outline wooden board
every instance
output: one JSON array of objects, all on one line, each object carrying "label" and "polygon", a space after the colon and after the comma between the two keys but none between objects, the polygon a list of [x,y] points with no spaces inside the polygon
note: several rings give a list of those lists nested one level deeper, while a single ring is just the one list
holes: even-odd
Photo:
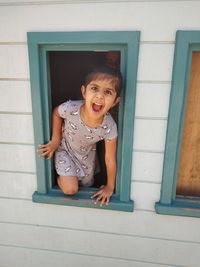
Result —
[{"label": "wooden board", "polygon": [[189,87],[184,125],[181,151],[179,167],[178,175],[177,190],[177,195],[192,196],[200,196],[200,52],[193,52],[192,59],[192,63],[190,76]]},{"label": "wooden board", "polygon": [[[7,223],[1,223],[0,248],[0,253],[3,252],[1,248],[2,246],[20,248],[38,251],[42,253],[45,251],[49,251],[50,253],[59,252],[63,255],[69,254],[86,256],[97,257],[102,259],[125,260],[131,262],[133,267],[137,266],[133,262],[157,263],[157,266],[167,265],[168,266],[182,266],[199,267],[200,256],[199,253],[199,243],[183,242],[176,242],[173,240],[169,240],[135,236],[113,234],[113,233],[94,232],[71,229],[67,229],[51,227],[43,227],[36,225],[14,224],[6,222]],[[17,265],[18,262],[14,261],[14,259],[10,266],[34,266],[32,265]],[[89,267],[96,266],[92,260],[92,264],[88,265]],[[102,266],[115,266],[115,264],[101,265]],[[77,266],[87,266],[83,263],[76,265]],[[65,262],[65,266],[72,266],[66,262]],[[38,267],[42,265],[34,265]],[[8,256],[5,260],[4,263],[8,258]]]}]

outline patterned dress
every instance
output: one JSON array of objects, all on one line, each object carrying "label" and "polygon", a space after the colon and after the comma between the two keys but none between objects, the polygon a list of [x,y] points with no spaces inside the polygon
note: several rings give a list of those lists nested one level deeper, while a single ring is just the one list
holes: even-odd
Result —
[{"label": "patterned dress", "polygon": [[57,150],[55,154],[55,165],[58,175],[63,176],[76,176],[79,180],[83,186],[90,186],[94,183],[93,177],[95,172],[96,152],[96,143],[101,140],[108,141],[117,138],[117,127],[115,122],[112,117],[109,113],[106,114],[101,124],[96,128],[91,128],[86,125],[82,120],[80,116],[80,108],[84,102],[82,101],[72,101],[70,100],[60,105],[58,108],[59,115],[64,119],[64,129],[63,138],[60,145]]}]

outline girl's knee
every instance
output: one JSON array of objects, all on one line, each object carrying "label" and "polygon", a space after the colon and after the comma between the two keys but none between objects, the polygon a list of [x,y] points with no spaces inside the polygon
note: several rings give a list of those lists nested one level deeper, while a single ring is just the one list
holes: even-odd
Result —
[{"label": "girl's knee", "polygon": [[79,188],[78,187],[78,181],[76,177],[60,177],[60,176],[57,178],[58,184],[63,193],[67,195],[73,195],[77,193]]},{"label": "girl's knee", "polygon": [[78,188],[76,187],[68,187],[70,186],[62,188],[63,193],[67,195],[73,195],[77,193],[78,192]]}]

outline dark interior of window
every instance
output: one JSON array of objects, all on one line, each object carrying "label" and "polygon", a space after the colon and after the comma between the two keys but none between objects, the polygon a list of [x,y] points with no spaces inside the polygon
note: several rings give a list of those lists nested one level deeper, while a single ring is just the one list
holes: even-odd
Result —
[{"label": "dark interior of window", "polygon": [[[97,67],[104,66],[109,66],[115,68],[120,69],[120,51],[65,51],[50,51],[49,54],[49,63],[50,71],[49,69],[51,88],[51,101],[52,109],[62,103],[68,100],[77,100],[82,99],[81,93],[80,89],[86,74],[93,69]],[[93,187],[98,187],[106,183],[107,178],[106,175],[106,169],[104,159],[104,143],[100,141],[97,145],[97,153],[100,165],[100,172],[95,175],[95,182]],[[118,107],[116,106],[110,112],[117,123],[118,117]],[[54,169],[54,177],[56,178],[57,175]],[[54,185],[56,185],[56,179],[54,179]]]}]

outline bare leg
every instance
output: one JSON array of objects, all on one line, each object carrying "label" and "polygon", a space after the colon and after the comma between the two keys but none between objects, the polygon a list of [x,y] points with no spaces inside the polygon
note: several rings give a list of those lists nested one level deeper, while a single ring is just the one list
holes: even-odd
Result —
[{"label": "bare leg", "polygon": [[72,195],[77,193],[79,188],[78,185],[78,180],[76,176],[58,176],[57,181],[58,184],[60,188],[63,192],[63,193],[68,195]]}]

